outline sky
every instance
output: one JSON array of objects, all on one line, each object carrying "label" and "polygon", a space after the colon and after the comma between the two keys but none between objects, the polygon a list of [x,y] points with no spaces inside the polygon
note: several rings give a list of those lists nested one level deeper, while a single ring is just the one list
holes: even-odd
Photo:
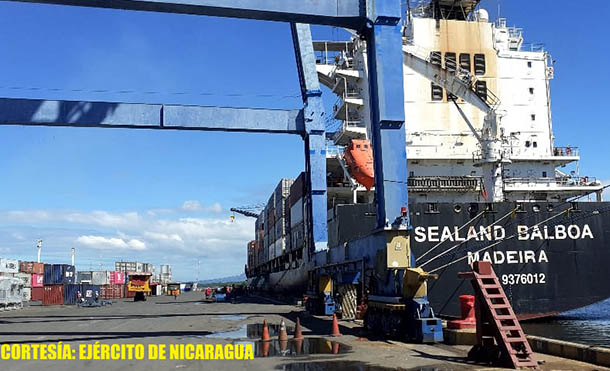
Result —
[{"label": "sky", "polygon": [[[253,219],[239,216],[231,223],[230,207],[258,204],[266,201],[281,177],[295,178],[304,168],[303,145],[299,136],[282,135],[81,128],[55,128],[0,126],[0,257],[35,260],[37,239],[43,239],[43,262],[68,263],[72,246],[76,249],[76,269],[112,269],[115,260],[171,264],[176,280],[208,279],[242,273],[246,260],[246,244],[254,235]],[[282,23],[19,3],[0,1],[0,96],[9,97],[280,108],[301,108],[301,102],[289,24]],[[580,173],[609,181],[610,175],[605,159],[610,158],[610,147],[606,143],[610,133],[606,111],[609,79],[604,62],[610,59],[604,27],[610,6],[605,2],[583,2],[576,10],[558,6],[556,1],[503,0],[499,12],[512,25],[523,27],[526,42],[544,43],[556,61],[552,92],[553,117],[556,145],[580,146]],[[313,27],[313,39],[339,39],[346,33],[330,27]],[[498,0],[483,0],[482,5],[496,19]],[[337,99],[324,89],[326,109]]]}]

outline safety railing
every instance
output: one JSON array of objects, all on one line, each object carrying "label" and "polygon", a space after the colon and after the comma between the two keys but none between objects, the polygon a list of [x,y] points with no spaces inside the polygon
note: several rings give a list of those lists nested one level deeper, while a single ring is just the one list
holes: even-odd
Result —
[{"label": "safety railing", "polygon": [[581,176],[568,176],[564,177],[555,177],[551,178],[547,177],[525,177],[505,178],[504,181],[505,185],[510,186],[524,185],[537,186],[558,186],[567,187],[572,186],[576,187],[583,186],[590,186],[599,184],[595,177]]},{"label": "safety railing", "polygon": [[566,147],[554,147],[553,150],[553,155],[556,156],[579,156],[579,151],[578,147],[574,147],[568,146]]},{"label": "safety railing", "polygon": [[438,176],[412,176],[408,178],[407,183],[410,191],[476,191],[480,189],[480,185],[482,181],[482,177]]}]

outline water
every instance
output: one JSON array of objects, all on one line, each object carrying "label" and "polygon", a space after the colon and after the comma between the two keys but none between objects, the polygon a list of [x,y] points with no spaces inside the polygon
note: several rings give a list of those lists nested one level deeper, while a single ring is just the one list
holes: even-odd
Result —
[{"label": "water", "polygon": [[526,322],[522,322],[522,327],[527,334],[597,346],[601,346],[610,348],[610,298],[604,301],[590,306],[569,312],[550,318]]},{"label": "water", "polygon": [[[239,329],[221,332],[215,332],[211,334],[203,335],[203,337],[210,338],[233,339],[242,339],[246,338],[251,339],[260,339],[262,336],[263,324],[249,324],[241,326]],[[268,324],[268,330],[270,337],[278,337],[280,330],[280,325],[276,324]],[[294,331],[294,327],[286,327],[288,334],[292,334]]]}]

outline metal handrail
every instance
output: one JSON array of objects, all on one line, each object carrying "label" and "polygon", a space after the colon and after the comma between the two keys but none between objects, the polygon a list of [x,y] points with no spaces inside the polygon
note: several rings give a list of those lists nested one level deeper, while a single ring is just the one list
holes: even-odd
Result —
[{"label": "metal handrail", "polygon": [[553,155],[556,156],[578,156],[579,154],[579,148],[577,147],[565,146],[567,147],[554,147],[553,150]]},{"label": "metal handrail", "polygon": [[595,185],[598,183],[596,177],[578,176],[568,176],[564,177],[555,177],[551,178],[549,177],[545,178],[541,177],[525,177],[505,178],[503,183],[508,184],[525,183],[544,184],[549,185],[553,184],[561,186],[580,186]]}]

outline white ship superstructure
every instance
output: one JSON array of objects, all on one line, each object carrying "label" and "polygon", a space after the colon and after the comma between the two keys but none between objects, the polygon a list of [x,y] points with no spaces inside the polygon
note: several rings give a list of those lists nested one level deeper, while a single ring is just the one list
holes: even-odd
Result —
[{"label": "white ship superstructure", "polygon": [[[461,1],[455,8],[452,1],[419,1],[417,6],[409,9],[404,26],[403,65],[408,168],[410,200],[417,202],[462,202],[543,201],[556,202],[587,194],[595,194],[600,201],[603,185],[594,178],[580,175],[576,166],[574,171],[565,170],[566,165],[579,162],[578,147],[556,147],[553,133],[549,84],[554,72],[550,55],[541,45],[525,45],[521,28],[509,27],[503,17],[491,23],[486,10],[478,8],[478,1]],[[315,42],[314,47],[318,52],[318,69],[320,81],[339,97],[332,113],[341,124],[332,139],[339,149],[354,138],[370,138],[366,49],[365,42],[355,37],[345,42]],[[329,203],[370,202],[371,194],[352,180],[339,156],[329,150],[328,172],[340,175],[329,178]]]}]

